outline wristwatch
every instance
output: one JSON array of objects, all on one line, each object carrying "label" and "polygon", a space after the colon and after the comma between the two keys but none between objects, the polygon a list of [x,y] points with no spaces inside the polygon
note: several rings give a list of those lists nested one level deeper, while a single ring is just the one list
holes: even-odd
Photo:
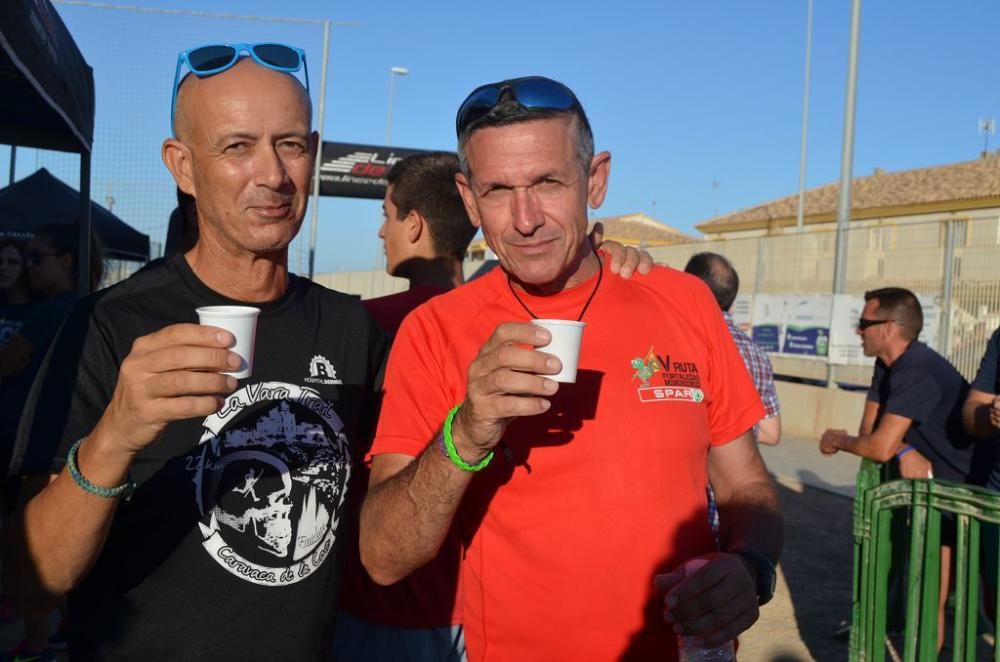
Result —
[{"label": "wristwatch", "polygon": [[776,585],[776,572],[774,563],[767,557],[747,547],[738,547],[728,552],[739,556],[754,568],[756,577],[756,592],[759,605],[764,605],[772,599]]}]

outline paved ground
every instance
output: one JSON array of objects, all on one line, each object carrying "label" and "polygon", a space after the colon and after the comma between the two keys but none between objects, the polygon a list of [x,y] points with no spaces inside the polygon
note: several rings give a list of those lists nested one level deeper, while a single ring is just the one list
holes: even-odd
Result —
[{"label": "paved ground", "polygon": [[762,447],[762,452],[770,470],[776,477],[785,520],[785,541],[775,598],[762,609],[761,620],[741,638],[740,662],[795,662],[812,660],[836,662],[847,659],[847,641],[835,638],[833,634],[842,620],[850,618],[852,563],[851,512],[854,478],[859,462],[856,457],[839,454],[829,458],[819,455],[815,441],[787,437],[778,447]]}]

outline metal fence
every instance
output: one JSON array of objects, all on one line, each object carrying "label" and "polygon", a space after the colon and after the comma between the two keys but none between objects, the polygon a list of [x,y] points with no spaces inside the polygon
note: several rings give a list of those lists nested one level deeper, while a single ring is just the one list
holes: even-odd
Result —
[{"label": "metal fence", "polygon": [[[1000,660],[1000,642],[994,625],[992,643],[980,638],[980,566],[999,563],[995,547],[980,542],[1000,521],[1000,494],[983,488],[931,480],[884,480],[889,467],[864,460],[857,476],[853,518],[854,552],[852,623],[849,658],[852,662],[886,660],[887,654],[896,661],[937,660],[938,618],[943,517],[953,520],[956,535],[953,541],[954,597],[949,640],[951,659],[971,662],[978,659]],[[996,610],[998,594],[994,576],[984,573],[993,583],[983,597]],[[896,619],[903,628],[902,637],[888,636],[890,619]],[[890,575],[895,574],[897,582],[891,583]]]},{"label": "metal fence", "polygon": [[[846,294],[860,295],[869,290],[893,285],[933,297],[939,307],[940,320],[936,345],[968,380],[974,376],[991,333],[1000,323],[1000,212],[993,216],[915,223],[850,228]],[[830,294],[833,289],[835,231],[815,231],[804,234],[715,240],[648,249],[656,261],[681,269],[695,252],[710,251],[727,256],[739,273],[741,294]],[[380,270],[320,274],[315,279],[323,285],[369,298],[406,289],[405,281],[387,276]],[[865,385],[871,370],[865,367],[848,382]],[[825,375],[823,371],[797,374],[794,367],[783,374],[811,378]],[[467,276],[480,268],[483,262],[465,261]]]},{"label": "metal fence", "polygon": [[[937,346],[968,380],[974,376],[989,336],[1000,323],[1000,213],[984,216],[918,223],[856,227],[849,230],[846,293],[859,295],[868,290],[890,286],[904,287],[935,298],[941,314]],[[704,251],[716,252],[730,259],[739,273],[742,293],[809,294],[827,294],[832,292],[836,233],[832,231],[817,231],[804,234],[717,240],[650,249],[656,260],[681,269],[693,253]]]}]

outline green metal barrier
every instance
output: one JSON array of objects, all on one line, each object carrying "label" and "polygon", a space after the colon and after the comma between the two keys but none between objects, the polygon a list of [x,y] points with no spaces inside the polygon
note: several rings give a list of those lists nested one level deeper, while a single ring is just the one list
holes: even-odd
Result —
[{"label": "green metal barrier", "polygon": [[[1000,524],[1000,494],[982,488],[936,480],[889,480],[889,468],[864,459],[858,473],[853,511],[854,554],[852,620],[850,640],[850,661],[885,661],[890,569],[905,573],[905,627],[902,659],[907,662],[936,660],[938,598],[940,579],[940,549],[942,513],[954,513],[956,532],[954,555],[954,604],[952,660],[975,661],[979,610],[980,554],[983,524]],[[995,641],[993,659],[1000,662],[1000,638],[994,630]],[[897,524],[908,521],[909,540]],[[999,603],[997,587],[992,586],[994,597]],[[1000,552],[993,561],[1000,564]]]}]

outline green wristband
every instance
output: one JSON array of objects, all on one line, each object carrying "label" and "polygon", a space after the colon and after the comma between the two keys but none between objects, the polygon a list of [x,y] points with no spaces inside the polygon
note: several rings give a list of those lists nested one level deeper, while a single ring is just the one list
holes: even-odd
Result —
[{"label": "green wristband", "polygon": [[443,424],[442,433],[446,453],[453,463],[463,470],[469,472],[478,472],[487,466],[492,459],[494,454],[492,450],[480,461],[474,465],[467,462],[460,457],[455,447],[452,435],[452,426],[454,418],[457,413],[462,406],[461,402],[450,410]]},{"label": "green wristband", "polygon": [[75,442],[67,454],[66,464],[70,474],[78,486],[88,493],[105,498],[115,498],[123,495],[127,501],[130,498],[136,486],[130,477],[123,485],[112,488],[106,488],[95,485],[85,478],[80,471],[77,464],[77,452],[79,447],[86,438],[84,437]]}]

